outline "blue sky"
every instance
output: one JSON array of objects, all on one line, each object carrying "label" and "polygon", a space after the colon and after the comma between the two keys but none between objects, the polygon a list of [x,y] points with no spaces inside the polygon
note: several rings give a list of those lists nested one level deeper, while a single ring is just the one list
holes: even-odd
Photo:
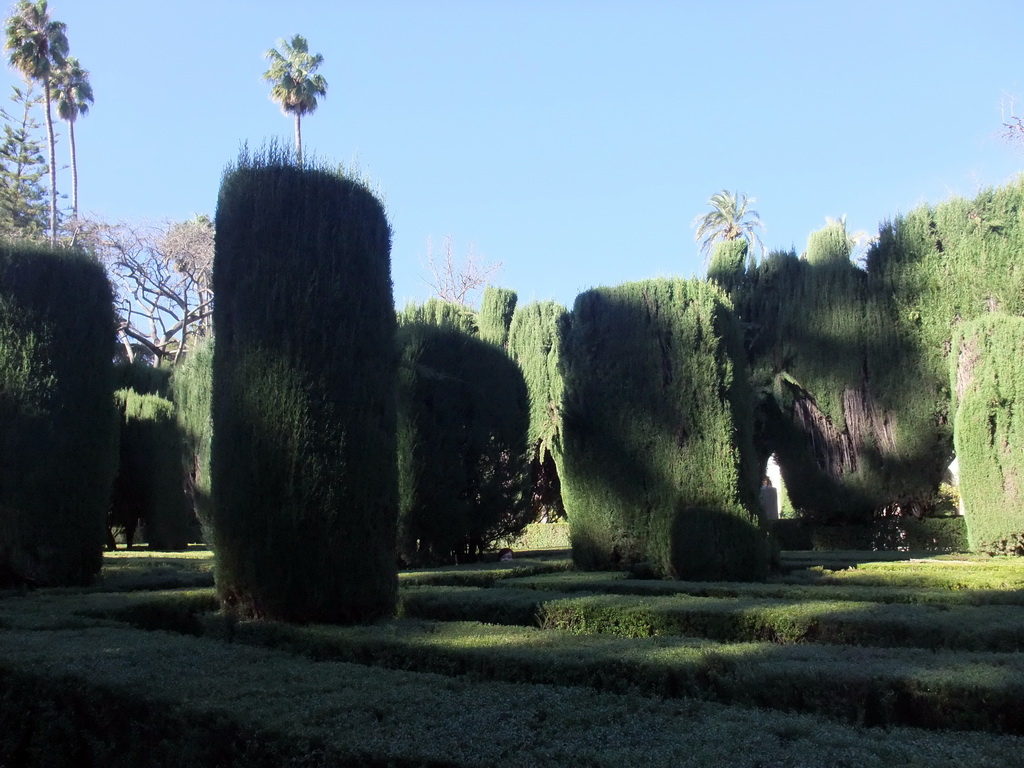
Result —
[{"label": "blue sky", "polygon": [[[690,224],[712,194],[726,187],[755,197],[769,248],[804,248],[808,233],[845,213],[851,229],[876,232],[880,222],[910,208],[1007,182],[1022,169],[1024,154],[1000,140],[1001,104],[1015,96],[1024,114],[1024,66],[1019,55],[1024,3],[1015,1],[759,2],[396,0],[353,2],[234,0],[49,0],[53,17],[67,23],[72,53],[91,73],[96,105],[77,125],[81,210],[108,219],[179,219],[214,211],[221,173],[245,141],[254,147],[275,136],[291,142],[292,124],[269,99],[263,54],[281,38],[301,33],[323,57],[329,95],[303,124],[304,148],[324,160],[356,164],[383,192],[394,232],[392,263],[396,304],[429,296],[424,265],[428,237],[438,246],[449,233],[459,255],[469,250],[503,265],[497,283],[517,290],[521,301],[551,298],[570,305],[582,289],[659,276],[704,274]],[[63,192],[71,185],[67,171],[58,176]],[[4,70],[5,83],[17,84],[17,74]],[[67,158],[67,142],[58,145],[58,159]]]}]

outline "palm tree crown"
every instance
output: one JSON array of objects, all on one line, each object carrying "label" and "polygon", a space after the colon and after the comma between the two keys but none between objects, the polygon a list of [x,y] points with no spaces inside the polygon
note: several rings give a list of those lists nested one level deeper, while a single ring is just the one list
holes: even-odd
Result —
[{"label": "palm tree crown", "polygon": [[80,63],[75,57],[68,57],[62,66],[58,67],[53,74],[53,97],[56,102],[58,116],[69,124],[69,142],[71,154],[72,182],[72,205],[73,217],[78,218],[78,180],[74,128],[75,122],[79,116],[85,116],[94,100],[93,92],[89,79],[89,72],[81,67]]},{"label": "palm tree crown", "polygon": [[301,116],[314,112],[317,107],[317,97],[326,97],[327,83],[324,76],[314,73],[324,61],[321,54],[310,55],[306,38],[296,34],[289,42],[281,38],[278,43],[282,50],[270,49],[265,56],[270,62],[270,68],[263,74],[263,79],[272,83],[271,99],[280,104],[283,112],[295,116],[296,147],[299,165],[302,164],[301,129]]},{"label": "palm tree crown", "polygon": [[755,202],[755,198],[748,198],[746,194],[732,193],[725,189],[711,196],[708,203],[712,208],[710,212],[696,217],[691,225],[696,227],[695,240],[701,243],[700,250],[707,259],[716,241],[746,239],[752,251],[756,244],[763,253],[764,246],[755,230],[764,228],[757,211],[748,208],[749,204]]},{"label": "palm tree crown", "polygon": [[44,102],[49,151],[51,246],[56,240],[56,210],[55,141],[50,108],[51,100],[51,79],[56,69],[64,64],[69,48],[66,36],[66,24],[50,19],[46,0],[19,0],[6,22],[6,33],[5,48],[9,56],[9,64],[21,72],[29,82],[42,82],[44,91]]}]

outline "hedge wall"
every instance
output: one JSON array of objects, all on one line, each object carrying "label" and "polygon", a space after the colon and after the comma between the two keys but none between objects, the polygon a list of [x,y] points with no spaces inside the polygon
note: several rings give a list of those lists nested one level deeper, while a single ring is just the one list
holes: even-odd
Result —
[{"label": "hedge wall", "polygon": [[121,412],[120,457],[118,472],[113,485],[111,523],[124,527],[127,543],[132,544],[136,523],[140,520],[144,524],[146,541],[150,548],[160,550],[183,550],[198,537],[195,519],[185,494],[185,474],[181,459],[183,447],[181,435],[175,416],[175,407],[171,401],[154,394],[141,394],[130,389],[122,389],[115,394]]},{"label": "hedge wall", "polygon": [[171,385],[175,406],[175,412],[183,443],[182,458],[187,497],[190,499],[193,511],[203,531],[204,541],[211,541],[212,507],[210,456],[212,437],[212,416],[211,412],[214,342],[212,337],[208,337],[193,347],[174,369]]},{"label": "hedge wall", "polygon": [[462,561],[476,558],[492,541],[517,535],[529,521],[527,498],[527,433],[529,413],[528,393],[520,371],[503,350],[455,329],[426,325],[406,325],[400,331],[399,438],[400,514],[399,550],[404,560],[411,563]]},{"label": "hedge wall", "polygon": [[563,413],[564,472],[561,483],[571,526],[574,563],[585,569],[626,567],[653,571],[656,575],[692,579],[747,579],[763,577],[768,567],[767,547],[756,517],[758,472],[752,446],[751,395],[743,363],[738,323],[725,296],[710,283],[665,279],[587,291],[576,299],[562,348],[565,391]]},{"label": "hedge wall", "polygon": [[99,570],[106,541],[106,521],[112,480],[117,464],[117,416],[113,400],[113,355],[115,347],[115,320],[110,286],[101,264],[79,253],[0,244],[0,503],[0,584],[70,585],[88,583]]},{"label": "hedge wall", "polygon": [[390,275],[390,229],[381,203],[361,183],[308,163],[296,168],[288,151],[273,148],[258,156],[243,155],[223,179],[217,209],[214,281],[213,433],[211,451],[214,544],[217,555],[217,587],[223,602],[245,613],[284,620],[342,622],[376,618],[394,611],[397,589],[395,542],[397,518],[397,473],[395,431],[395,324]]},{"label": "hedge wall", "polygon": [[972,550],[998,554],[1024,555],[1024,416],[1019,412],[1024,406],[1024,318],[1001,315],[989,315],[965,324],[955,335],[950,363],[955,444],[960,470],[960,488]]}]

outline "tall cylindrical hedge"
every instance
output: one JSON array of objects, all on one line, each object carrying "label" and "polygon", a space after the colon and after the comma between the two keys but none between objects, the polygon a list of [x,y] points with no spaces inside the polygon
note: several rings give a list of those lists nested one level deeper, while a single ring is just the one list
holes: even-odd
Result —
[{"label": "tall cylindrical hedge", "polygon": [[526,447],[530,400],[519,367],[499,348],[455,329],[422,324],[404,325],[399,334],[401,353],[399,397],[399,467],[401,504],[399,550],[406,562],[424,563],[472,560],[495,540],[517,536],[530,521],[526,496],[528,463]]},{"label": "tall cylindrical hedge", "polygon": [[210,459],[212,436],[211,404],[213,384],[212,379],[214,342],[212,337],[208,337],[194,346],[175,367],[171,382],[176,417],[183,440],[183,469],[186,486],[186,495],[190,499],[193,511],[202,529],[204,541],[211,541],[212,509]]},{"label": "tall cylindrical hedge", "polygon": [[652,570],[656,575],[700,579],[748,579],[764,577],[768,567],[768,550],[757,520],[757,470],[752,445],[752,404],[743,358],[739,327],[730,305],[719,289],[707,282],[661,279],[589,291],[577,297],[562,348],[565,391],[563,413],[564,473],[562,484],[571,530],[574,562],[581,568],[627,567]]},{"label": "tall cylindrical hedge", "polygon": [[100,569],[106,538],[107,509],[117,460],[117,416],[113,398],[113,354],[115,347],[115,322],[110,285],[101,265],[92,258],[70,251],[52,251],[0,243],[0,582],[45,585],[87,584]]},{"label": "tall cylindrical hedge", "polygon": [[561,422],[562,399],[564,386],[559,366],[561,347],[561,336],[567,316],[567,308],[553,301],[531,303],[515,309],[509,329],[508,350],[522,372],[530,397],[529,449],[531,454],[531,500],[537,520],[564,516],[564,504],[561,491],[562,457]]},{"label": "tall cylindrical hedge", "polygon": [[185,549],[197,536],[194,516],[185,494],[185,474],[181,459],[183,449],[181,435],[175,416],[175,405],[169,400],[154,394],[141,394],[129,388],[116,392],[122,416],[120,438],[120,462],[113,488],[111,520],[124,526],[130,544],[136,521],[141,520],[145,528],[146,541],[151,549],[175,551]]},{"label": "tall cylindrical hedge", "polygon": [[294,621],[350,622],[391,614],[396,601],[397,470],[395,432],[396,321],[390,281],[390,229],[381,203],[363,184],[325,169],[295,167],[284,150],[271,150],[258,157],[243,156],[223,178],[216,216],[213,400],[212,475],[214,540],[218,594],[225,603],[251,615]]},{"label": "tall cylindrical hedge", "polygon": [[959,466],[960,484],[971,550],[998,554],[1024,555],[1024,398],[1024,318],[994,314],[987,315],[965,324],[954,337],[950,364],[954,411],[954,438]]}]

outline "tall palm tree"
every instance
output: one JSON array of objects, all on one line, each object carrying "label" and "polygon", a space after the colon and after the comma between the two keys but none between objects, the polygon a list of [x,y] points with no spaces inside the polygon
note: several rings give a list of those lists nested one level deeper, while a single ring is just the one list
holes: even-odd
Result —
[{"label": "tall palm tree", "polygon": [[68,57],[65,62],[54,74],[53,87],[58,116],[68,123],[72,178],[72,207],[74,219],[78,217],[78,184],[77,161],[74,127],[77,118],[87,114],[90,106],[94,101],[93,91],[89,79],[89,72],[82,68],[77,58]]},{"label": "tall palm tree", "polygon": [[44,92],[44,104],[49,150],[50,198],[50,242],[52,246],[56,243],[57,196],[56,189],[55,140],[50,106],[52,98],[51,81],[55,70],[63,65],[69,51],[65,23],[51,20],[47,7],[47,0],[19,0],[6,22],[6,36],[5,47],[10,65],[19,70],[28,81],[42,83]]},{"label": "tall palm tree", "polygon": [[263,74],[263,79],[272,83],[271,99],[280,104],[284,113],[295,115],[295,136],[298,164],[302,166],[301,116],[314,112],[317,106],[317,97],[326,97],[327,83],[323,76],[314,72],[323,62],[322,54],[310,55],[306,38],[295,34],[290,42],[283,39],[277,41],[282,50],[270,49],[265,56],[271,63],[269,69]]},{"label": "tall palm tree", "polygon": [[764,228],[757,211],[748,208],[749,204],[755,202],[754,198],[748,198],[746,194],[732,193],[726,189],[711,196],[708,203],[712,208],[710,212],[696,217],[691,225],[696,227],[695,240],[701,243],[700,250],[707,260],[716,241],[746,239],[752,252],[756,244],[764,252],[764,246],[755,230]]}]

